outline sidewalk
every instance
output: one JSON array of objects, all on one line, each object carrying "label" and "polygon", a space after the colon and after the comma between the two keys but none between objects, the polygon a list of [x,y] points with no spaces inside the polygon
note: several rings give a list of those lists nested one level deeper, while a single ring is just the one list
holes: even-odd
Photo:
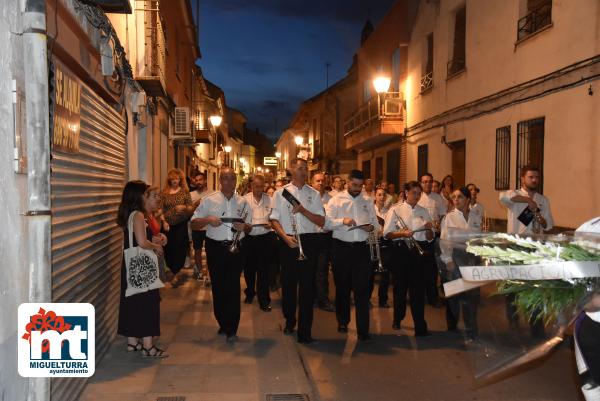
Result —
[{"label": "sidewalk", "polygon": [[293,337],[283,335],[281,331],[282,316],[278,294],[274,293],[273,310],[270,314],[261,311],[255,303],[251,305],[242,304],[242,310],[238,341],[233,344],[226,344],[224,336],[217,335],[217,325],[212,312],[211,288],[205,288],[191,278],[191,270],[186,270],[189,276],[183,285],[175,289],[167,285],[161,292],[161,328],[162,334],[159,345],[171,355],[165,359],[143,358],[140,352],[127,353],[125,349],[125,338],[118,337],[108,353],[97,366],[95,374],[89,381],[81,397],[80,401],[154,401],[159,397],[185,397],[185,401],[264,401],[267,394],[308,394],[311,400],[316,400]]}]

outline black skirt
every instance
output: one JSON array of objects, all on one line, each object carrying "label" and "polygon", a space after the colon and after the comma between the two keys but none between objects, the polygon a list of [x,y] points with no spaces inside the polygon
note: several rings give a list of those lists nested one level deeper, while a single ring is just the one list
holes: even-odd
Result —
[{"label": "black skirt", "polygon": [[168,268],[176,275],[184,266],[188,251],[189,246],[188,225],[188,221],[186,220],[175,225],[171,225],[167,235],[168,242],[164,248],[165,254],[165,260]]},{"label": "black skirt", "polygon": [[[160,299],[159,290],[156,289],[126,297],[125,291],[127,287],[125,261],[123,257],[121,269],[121,284],[118,328],[117,333],[124,336],[140,338],[151,336],[160,336]],[[128,239],[128,230],[124,229],[124,236],[125,248],[129,248]],[[147,228],[147,235],[148,239],[152,239],[152,233]],[[134,246],[137,245],[134,235]]]}]

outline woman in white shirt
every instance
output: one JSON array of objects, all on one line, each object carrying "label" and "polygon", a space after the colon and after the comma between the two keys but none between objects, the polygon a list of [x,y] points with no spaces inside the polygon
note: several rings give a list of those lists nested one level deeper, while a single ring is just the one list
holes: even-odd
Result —
[{"label": "woman in white shirt", "polygon": [[[446,265],[445,279],[449,281],[460,278],[460,272],[457,265],[457,258],[461,261],[472,257],[463,250],[455,249],[446,241],[471,232],[479,232],[481,225],[481,215],[470,212],[470,192],[465,186],[451,192],[451,199],[454,207],[445,217],[441,225],[442,254],[441,259]],[[461,311],[462,311],[467,341],[473,341],[478,336],[477,317],[477,307],[480,297],[479,289],[477,288],[454,296],[447,299],[446,318],[449,332],[456,330]]]}]

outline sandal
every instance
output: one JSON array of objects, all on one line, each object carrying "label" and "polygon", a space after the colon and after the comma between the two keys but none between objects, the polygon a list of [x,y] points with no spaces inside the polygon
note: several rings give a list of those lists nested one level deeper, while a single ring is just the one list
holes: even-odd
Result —
[{"label": "sandal", "polygon": [[133,344],[127,343],[127,352],[133,352],[141,350],[143,347],[142,343],[139,339],[136,344]]},{"label": "sandal", "polygon": [[161,358],[165,358],[169,356],[170,355],[166,354],[164,350],[160,349],[155,346],[153,346],[149,349],[147,349],[143,347],[141,348],[143,357]]}]

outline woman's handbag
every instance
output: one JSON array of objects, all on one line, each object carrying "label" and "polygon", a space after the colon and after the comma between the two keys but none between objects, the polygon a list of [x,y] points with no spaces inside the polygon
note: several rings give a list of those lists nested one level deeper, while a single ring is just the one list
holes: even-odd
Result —
[{"label": "woman's handbag", "polygon": [[127,287],[125,293],[126,297],[160,288],[164,286],[159,277],[159,264],[157,255],[151,250],[144,249],[138,246],[133,246],[133,218],[138,211],[135,211],[130,214],[128,222],[129,248],[124,249],[124,256],[126,267],[126,275]]}]

